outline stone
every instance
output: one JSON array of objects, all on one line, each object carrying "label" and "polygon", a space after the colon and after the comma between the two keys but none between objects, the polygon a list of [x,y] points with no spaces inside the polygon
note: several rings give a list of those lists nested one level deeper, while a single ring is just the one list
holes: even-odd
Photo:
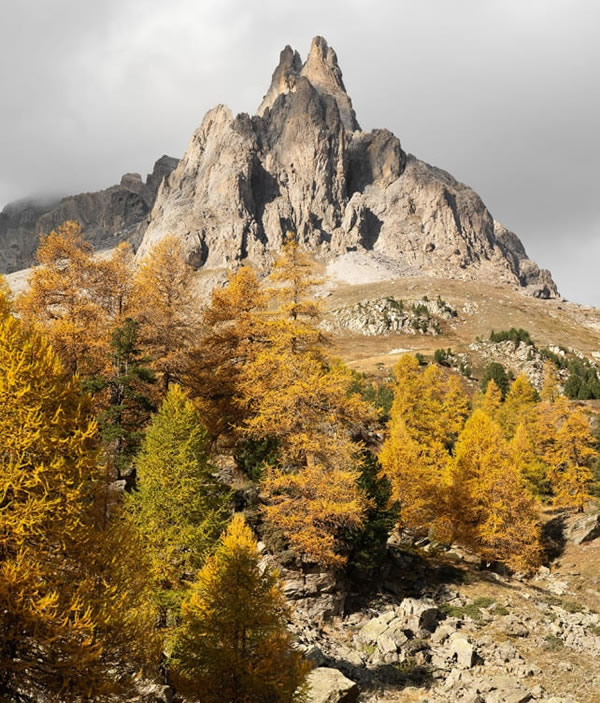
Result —
[{"label": "stone", "polygon": [[144,683],[139,688],[139,697],[136,698],[136,703],[173,703],[175,697],[173,689],[166,685],[151,683]]},{"label": "stone", "polygon": [[309,691],[308,699],[309,703],[355,703],[358,699],[360,691],[356,683],[345,677],[341,672],[336,669],[323,667],[312,670],[308,677]]},{"label": "stone", "polygon": [[594,540],[600,536],[600,514],[578,516],[568,527],[566,531],[566,538],[571,542],[577,545]]},{"label": "stone", "polygon": [[97,250],[112,247],[122,241],[129,241],[135,249],[139,245],[147,225],[148,219],[162,181],[173,171],[178,162],[175,158],[163,156],[155,164],[152,172],[143,183],[139,174],[125,174],[119,184],[98,192],[86,193],[53,200],[25,200],[7,205],[0,213],[0,273],[8,273],[29,267],[34,263],[34,255],[39,243],[39,235],[48,233],[67,220],[76,220],[82,225],[83,235]]},{"label": "stone", "polygon": [[441,612],[432,600],[407,598],[403,600],[399,607],[400,613],[404,614],[407,627],[415,633],[425,630],[429,632],[433,632],[442,616]]},{"label": "stone", "polygon": [[455,659],[458,667],[465,669],[471,668],[476,663],[476,651],[474,646],[465,636],[457,635],[451,638],[449,642],[449,652],[451,657]]},{"label": "stone", "polygon": [[519,238],[495,221],[477,194],[447,173],[404,153],[398,138],[388,130],[361,131],[343,81],[335,52],[322,37],[315,37],[305,63],[291,47],[285,47],[257,116],[236,115],[222,104],[207,113],[177,167],[160,188],[138,255],[144,258],[158,240],[171,233],[179,237],[193,266],[210,270],[235,267],[246,261],[268,271],[288,229],[294,229],[299,240],[327,265],[329,275],[346,281],[356,259],[374,272],[375,280],[415,274],[505,283],[543,297],[557,294],[552,278],[529,260]]}]

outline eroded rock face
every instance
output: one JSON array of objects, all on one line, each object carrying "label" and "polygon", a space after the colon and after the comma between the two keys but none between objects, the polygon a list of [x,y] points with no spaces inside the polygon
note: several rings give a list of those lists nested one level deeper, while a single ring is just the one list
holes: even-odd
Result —
[{"label": "eroded rock face", "polygon": [[47,202],[22,201],[7,205],[0,214],[0,273],[10,273],[32,265],[41,234],[46,234],[67,220],[76,220],[81,224],[86,238],[98,249],[111,247],[123,240],[130,240],[135,247],[140,243],[161,182],[176,166],[178,160],[164,155],[155,164],[152,172],[144,182],[139,174],[127,174],[122,177],[120,184],[99,192],[85,193]]},{"label": "eroded rock face", "polygon": [[551,276],[529,259],[519,239],[494,219],[477,194],[445,172],[405,154],[397,137],[387,130],[361,131],[343,81],[336,55],[322,37],[316,37],[305,63],[289,45],[283,50],[269,88],[254,118],[244,114],[234,117],[224,105],[211,110],[193,136],[185,156],[161,188],[139,254],[144,256],[155,242],[170,232],[181,236],[193,264],[213,268],[236,266],[244,260],[268,269],[288,230],[294,230],[301,241],[323,260],[331,261],[350,252],[365,252],[397,275],[424,273],[434,276],[504,282],[543,298],[558,294]]}]

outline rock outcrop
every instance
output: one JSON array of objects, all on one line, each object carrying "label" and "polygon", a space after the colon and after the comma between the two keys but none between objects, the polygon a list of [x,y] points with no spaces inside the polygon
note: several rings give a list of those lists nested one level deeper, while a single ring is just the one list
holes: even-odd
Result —
[{"label": "rock outcrop", "polygon": [[362,131],[343,81],[336,54],[322,37],[315,37],[305,63],[289,45],[282,52],[268,90],[254,118],[246,114],[234,115],[223,104],[209,111],[195,133],[181,162],[163,156],[145,184],[137,174],[125,176],[120,185],[97,193],[79,195],[46,205],[27,203],[9,205],[0,215],[0,272],[14,271],[31,265],[39,234],[70,218],[80,221],[87,236],[98,249],[128,238],[143,257],[159,239],[170,233],[181,238],[193,266],[216,270],[234,268],[246,260],[267,271],[290,229],[322,261],[345,268],[345,257],[354,257],[378,280],[414,275],[505,283],[544,299],[558,294],[551,276],[529,259],[519,238],[495,220],[477,194],[447,173],[406,154],[396,136],[386,129]]},{"label": "rock outcrop", "polygon": [[210,110],[191,140],[185,156],[161,188],[139,252],[143,257],[155,242],[170,232],[182,238],[191,260],[198,267],[218,268],[235,266],[246,259],[267,269],[289,229],[295,231],[301,241],[323,260],[332,261],[350,252],[364,252],[386,268],[389,278],[418,273],[433,276],[503,282],[520,287],[541,298],[558,294],[549,272],[540,270],[528,257],[519,239],[494,219],[477,194],[445,172],[404,153],[398,138],[386,129],[361,132],[335,53],[322,37],[316,37],[305,63],[289,45],[283,50],[269,88],[255,116],[234,115],[223,105]]},{"label": "rock outcrop", "polygon": [[40,235],[47,233],[67,220],[77,220],[82,226],[84,234],[96,249],[108,248],[124,240],[129,240],[135,248],[140,242],[148,222],[148,218],[162,180],[171,173],[177,164],[177,159],[163,155],[155,164],[152,172],[144,182],[139,174],[132,173],[124,175],[119,184],[98,192],[86,193],[46,202],[22,201],[7,205],[0,214],[0,272],[8,273],[29,267],[33,262]]}]

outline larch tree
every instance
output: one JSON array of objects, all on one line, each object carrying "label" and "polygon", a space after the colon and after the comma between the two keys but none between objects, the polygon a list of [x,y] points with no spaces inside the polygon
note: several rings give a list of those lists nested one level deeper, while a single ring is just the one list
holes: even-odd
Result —
[{"label": "larch tree", "polygon": [[179,385],[172,384],[160,408],[146,431],[141,450],[135,462],[138,488],[129,498],[129,507],[133,522],[144,543],[152,565],[153,576],[163,608],[163,621],[170,613],[176,618],[183,593],[222,532],[228,517],[229,492],[215,477],[216,469],[210,462],[208,437],[193,405]]},{"label": "larch tree", "polygon": [[106,367],[109,357],[112,328],[120,323],[128,305],[131,287],[133,257],[129,246],[125,243],[118,245],[109,258],[95,257],[91,245],[83,238],[80,225],[70,220],[43,238],[36,254],[38,266],[31,272],[28,290],[19,296],[16,302],[18,311],[25,321],[39,325],[50,340],[66,369],[84,376],[97,374]]},{"label": "larch tree", "polygon": [[480,396],[477,401],[476,407],[479,408],[491,418],[495,420],[502,404],[502,392],[496,382],[492,379],[489,379],[485,393]]},{"label": "larch tree", "polygon": [[496,418],[498,422],[503,429],[508,440],[514,436],[517,426],[522,423],[526,424],[530,424],[534,422],[535,407],[539,399],[538,394],[526,375],[520,374],[511,385],[506,395],[504,402],[498,412]]},{"label": "larch tree", "polygon": [[262,322],[262,341],[244,366],[239,382],[240,401],[245,417],[240,426],[246,437],[257,440],[269,437],[278,442],[277,462],[268,469],[261,485],[268,500],[264,512],[267,523],[282,533],[296,552],[324,565],[341,565],[345,560],[341,538],[346,529],[360,527],[368,504],[358,485],[360,445],[353,441],[358,429],[375,417],[374,409],[351,390],[355,379],[343,364],[330,361],[325,354],[323,333],[317,328],[318,310],[309,297],[316,280],[312,265],[293,239],[285,245],[282,257],[275,266],[273,295],[280,301],[278,309]]},{"label": "larch tree", "polygon": [[9,287],[4,277],[0,273],[0,321],[4,318],[10,313],[11,309],[11,292]]},{"label": "larch tree", "polygon": [[263,316],[268,304],[268,293],[263,289],[254,269],[242,266],[236,273],[230,273],[226,287],[213,289],[209,302],[202,315],[202,333],[197,345],[190,350],[182,381],[197,404],[203,421],[213,438],[235,434],[235,427],[245,418],[245,411],[239,402],[239,384],[245,373],[245,368],[256,352],[264,343],[264,325]]},{"label": "larch tree", "polygon": [[454,536],[457,541],[473,549],[486,560],[502,562],[514,570],[531,571],[540,563],[540,531],[535,500],[524,484],[519,467],[514,464],[513,457],[499,425],[481,410],[476,410],[467,422],[456,444],[454,463],[452,469],[451,502]]},{"label": "larch tree", "polygon": [[468,412],[468,400],[455,376],[446,377],[436,364],[422,369],[414,356],[406,355],[401,358],[394,369],[395,379],[394,398],[387,430],[387,436],[379,456],[383,476],[389,481],[392,489],[392,501],[399,505],[401,524],[414,529],[427,531],[432,529],[441,540],[449,537],[449,528],[447,510],[448,470],[453,445],[463,426]]},{"label": "larch tree", "polygon": [[132,315],[139,323],[140,343],[152,360],[152,368],[160,375],[165,392],[171,382],[181,380],[187,361],[188,351],[197,344],[200,329],[199,306],[194,286],[194,270],[187,260],[179,238],[171,234],[158,242],[142,260],[135,274],[132,296]]},{"label": "larch tree", "polygon": [[151,629],[152,608],[147,589],[143,560],[136,555],[137,547],[117,516],[119,506],[113,505],[113,520],[107,526],[101,518],[105,511],[104,472],[98,461],[98,440],[88,396],[82,395],[78,378],[68,376],[45,338],[8,314],[0,322],[0,433],[4,441],[0,460],[0,689],[2,700],[21,702],[49,698],[68,701],[105,700],[129,680],[125,662],[137,668],[158,653]]},{"label": "larch tree", "polygon": [[590,499],[589,488],[593,480],[591,466],[598,453],[595,448],[595,439],[591,433],[589,419],[581,408],[576,408],[570,412],[559,428],[556,434],[556,443],[553,455],[553,461],[550,467],[550,478],[554,494],[554,504],[560,507],[575,508],[578,512],[583,512],[586,502]]},{"label": "larch tree", "polygon": [[543,372],[543,380],[542,389],[540,395],[542,401],[553,403],[557,399],[560,394],[560,378],[555,364],[549,359],[545,361]]},{"label": "larch tree", "polygon": [[535,426],[530,423],[521,422],[517,427],[514,435],[509,444],[514,465],[519,467],[523,478],[534,495],[539,496],[547,495],[549,491],[548,473],[549,468],[540,455],[536,452],[536,443],[534,439]]},{"label": "larch tree", "polygon": [[305,680],[310,667],[293,645],[293,639],[287,628],[289,609],[280,587],[277,574],[269,568],[262,568],[256,541],[239,512],[234,517],[214,556],[210,557],[199,573],[190,595],[183,604],[183,621],[179,630],[172,659],[173,676],[178,690],[205,703],[298,703],[305,700]]}]

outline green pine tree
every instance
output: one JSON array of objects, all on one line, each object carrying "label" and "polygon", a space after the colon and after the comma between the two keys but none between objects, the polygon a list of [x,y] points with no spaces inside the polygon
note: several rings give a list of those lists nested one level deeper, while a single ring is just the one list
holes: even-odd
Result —
[{"label": "green pine tree", "polygon": [[100,433],[106,445],[106,452],[118,478],[128,478],[132,488],[134,478],[131,472],[132,464],[143,437],[143,429],[155,407],[152,401],[151,391],[156,379],[154,373],[147,365],[149,360],[138,347],[138,322],[130,318],[126,318],[121,326],[117,327],[112,334],[111,345],[112,352],[110,370],[105,374],[87,380],[84,385],[92,394],[105,394],[107,405],[98,418]]},{"label": "green pine tree", "polygon": [[190,583],[225,526],[228,515],[229,492],[215,477],[215,467],[210,463],[207,432],[200,422],[194,406],[179,386],[172,384],[164,401],[148,428],[135,464],[137,475],[137,489],[129,498],[132,517],[147,546],[165,615],[174,611],[175,616],[186,586]]}]

